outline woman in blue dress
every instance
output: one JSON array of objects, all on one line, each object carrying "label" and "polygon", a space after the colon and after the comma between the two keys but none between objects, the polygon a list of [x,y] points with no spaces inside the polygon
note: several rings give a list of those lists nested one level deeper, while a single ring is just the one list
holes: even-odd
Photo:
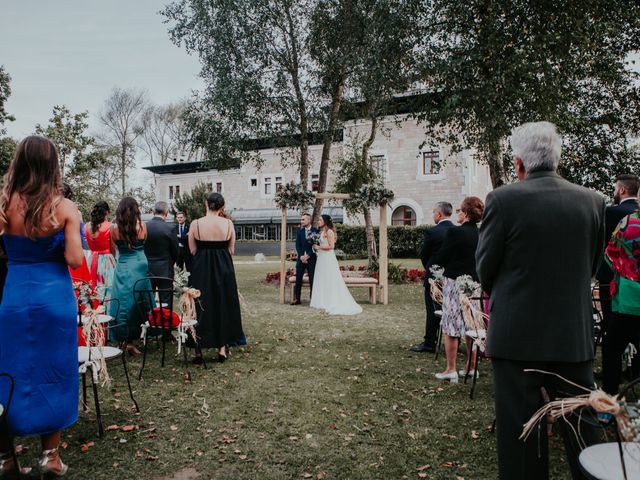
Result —
[{"label": "woman in blue dress", "polygon": [[[110,314],[115,318],[115,326],[110,329],[111,335],[110,339],[124,343],[126,351],[133,356],[142,353],[133,345],[132,341],[140,337],[141,325],[146,319],[142,317],[140,310],[136,304],[133,294],[133,288],[137,281],[148,276],[148,263],[144,251],[144,245],[147,234],[146,225],[142,222],[138,202],[133,197],[124,197],[117,207],[115,222],[111,228],[111,237],[118,250],[119,255],[114,275],[111,297],[119,300],[119,306],[118,316],[115,317],[118,302],[112,302]],[[141,282],[137,284],[137,288],[151,290],[151,282]]]},{"label": "woman in blue dress", "polygon": [[[8,414],[9,433],[14,436],[41,436],[43,452],[38,464],[41,474],[64,475],[68,468],[61,461],[58,446],[62,430],[76,422],[78,415],[78,364],[76,303],[68,267],[76,268],[81,265],[83,255],[80,238],[78,210],[74,203],[62,197],[60,169],[55,145],[45,137],[29,136],[20,143],[5,177],[0,202],[0,225],[8,258],[8,271],[0,313],[0,372],[8,372],[15,380],[15,390]],[[11,439],[8,432],[0,432],[1,474],[16,477],[18,467],[14,462]],[[0,379],[0,401],[6,401],[9,391],[9,383]]]}]

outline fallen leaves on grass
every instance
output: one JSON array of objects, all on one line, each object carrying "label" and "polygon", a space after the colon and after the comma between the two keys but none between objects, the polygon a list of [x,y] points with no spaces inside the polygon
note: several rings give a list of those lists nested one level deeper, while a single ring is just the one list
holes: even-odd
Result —
[{"label": "fallen leaves on grass", "polygon": [[479,437],[479,435],[477,431],[473,430],[471,433],[471,437],[474,439],[480,438]]},{"label": "fallen leaves on grass", "polygon": [[85,453],[89,451],[89,449],[95,445],[96,444],[92,441],[89,442],[85,444],[82,444],[80,448],[81,452]]}]

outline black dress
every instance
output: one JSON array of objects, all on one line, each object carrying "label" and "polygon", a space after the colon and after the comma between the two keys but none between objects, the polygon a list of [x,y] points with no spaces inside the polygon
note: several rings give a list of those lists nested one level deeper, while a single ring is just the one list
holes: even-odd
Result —
[{"label": "black dress", "polygon": [[244,336],[242,327],[240,305],[233,261],[228,249],[230,240],[216,241],[206,241],[196,239],[197,250],[193,259],[190,280],[191,287],[201,290],[201,295],[196,304],[198,324],[196,330],[199,348],[219,348],[225,345],[241,342]]}]

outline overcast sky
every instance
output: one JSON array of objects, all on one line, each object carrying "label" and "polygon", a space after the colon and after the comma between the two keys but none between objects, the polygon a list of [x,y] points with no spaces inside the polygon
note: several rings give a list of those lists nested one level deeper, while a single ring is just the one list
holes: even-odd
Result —
[{"label": "overcast sky", "polygon": [[16,117],[16,121],[5,123],[9,135],[19,139],[33,132],[36,123],[46,124],[51,116],[53,106],[63,104],[69,107],[73,113],[89,110],[92,130],[97,127],[96,116],[113,86],[145,88],[154,102],[164,104],[189,96],[191,90],[200,88],[202,84],[197,76],[199,69],[198,58],[189,56],[184,50],[173,45],[169,39],[163,17],[157,14],[169,0],[1,0],[0,25],[0,63],[12,77],[11,85],[12,93],[6,106],[7,111]]}]

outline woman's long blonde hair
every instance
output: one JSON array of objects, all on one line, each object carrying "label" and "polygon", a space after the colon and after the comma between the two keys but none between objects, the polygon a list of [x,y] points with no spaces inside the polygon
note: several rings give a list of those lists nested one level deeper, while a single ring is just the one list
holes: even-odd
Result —
[{"label": "woman's long blonde hair", "polygon": [[3,234],[8,224],[7,210],[13,194],[17,194],[25,205],[24,216],[24,227],[27,236],[31,238],[56,230],[59,226],[55,216],[56,209],[62,198],[61,191],[62,183],[57,150],[55,144],[50,140],[41,136],[28,136],[18,146],[8,170],[3,179],[3,185],[0,197],[0,229]]}]

